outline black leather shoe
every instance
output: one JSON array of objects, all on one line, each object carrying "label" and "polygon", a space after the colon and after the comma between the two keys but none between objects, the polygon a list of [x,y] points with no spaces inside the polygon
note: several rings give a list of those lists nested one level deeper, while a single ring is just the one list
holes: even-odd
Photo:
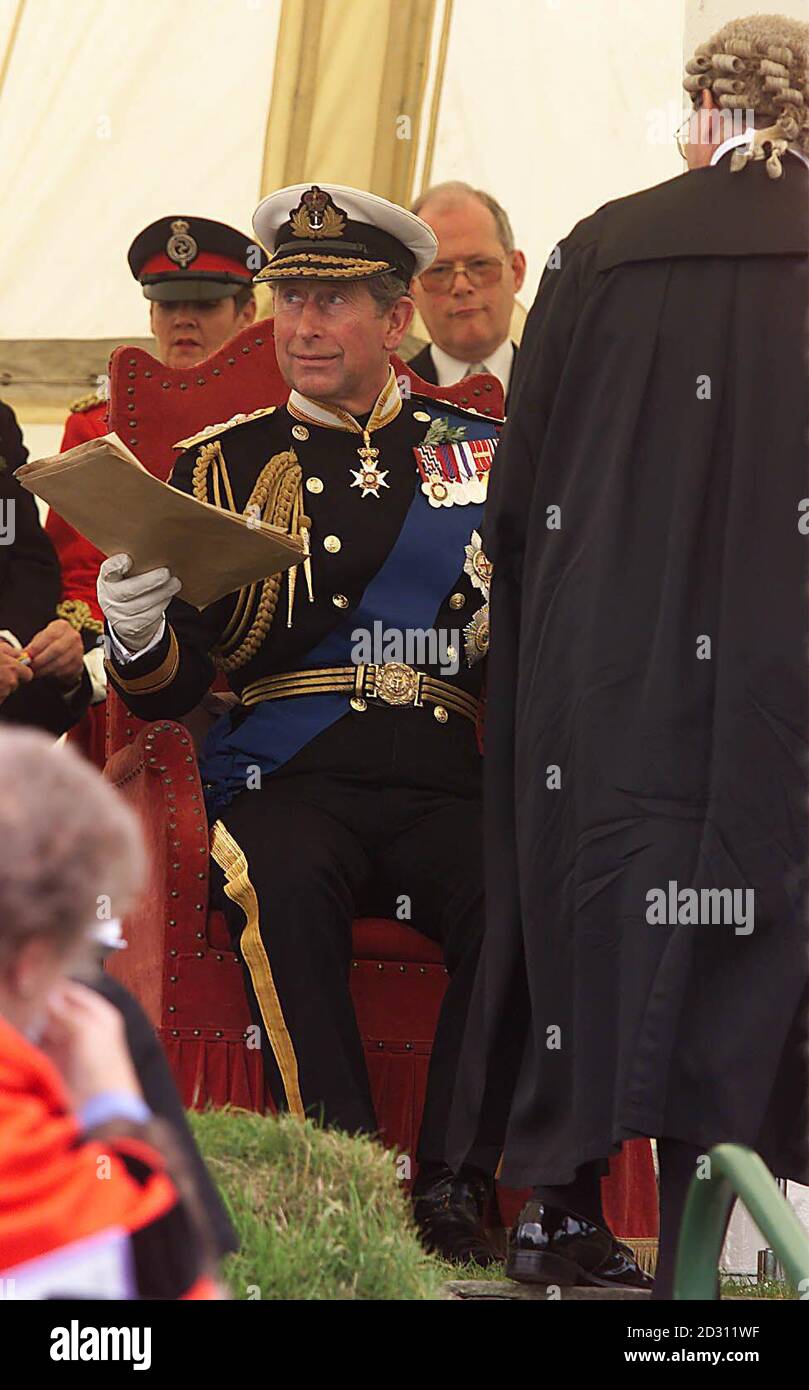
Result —
[{"label": "black leather shoe", "polygon": [[654,1280],[639,1267],[631,1250],[619,1241],[607,1230],[567,1209],[548,1205],[537,1199],[531,1199],[523,1208],[509,1237],[506,1276],[520,1282],[572,1286],[627,1287],[650,1290]]},{"label": "black leather shoe", "polygon": [[414,1217],[423,1243],[426,1249],[449,1261],[462,1264],[472,1261],[484,1267],[498,1259],[487,1238],[483,1224],[483,1216],[491,1188],[490,1182],[481,1174],[471,1174],[465,1169],[456,1177],[450,1169],[441,1167],[420,1172],[413,1189]]}]

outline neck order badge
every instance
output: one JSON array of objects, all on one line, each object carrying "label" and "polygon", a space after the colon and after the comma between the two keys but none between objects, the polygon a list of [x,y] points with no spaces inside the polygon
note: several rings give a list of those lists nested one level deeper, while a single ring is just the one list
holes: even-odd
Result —
[{"label": "neck order badge", "polygon": [[382,487],[388,488],[387,471],[380,469],[377,463],[380,452],[371,442],[371,433],[391,423],[399,414],[402,408],[402,399],[392,366],[385,384],[374,406],[366,426],[362,427],[351,414],[327,402],[316,402],[292,390],[287,405],[288,411],[298,420],[323,427],[360,434],[364,441],[357,451],[361,464],[360,468],[350,470],[354,480],[350,486],[362,488],[362,498],[369,495],[378,498]]}]

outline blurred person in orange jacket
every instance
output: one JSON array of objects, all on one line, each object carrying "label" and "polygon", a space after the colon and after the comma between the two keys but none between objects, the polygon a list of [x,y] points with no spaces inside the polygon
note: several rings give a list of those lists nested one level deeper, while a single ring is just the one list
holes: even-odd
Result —
[{"label": "blurred person in orange jacket", "polygon": [[111,788],[69,748],[57,748],[41,733],[0,731],[0,1017],[0,1276],[10,1298],[211,1298],[219,1296],[206,1227],[168,1129],[154,1119],[143,1097],[126,1044],[122,1016],[108,1001],[68,977],[92,967],[100,916],[123,910],[143,885],[145,850],[136,819]]}]

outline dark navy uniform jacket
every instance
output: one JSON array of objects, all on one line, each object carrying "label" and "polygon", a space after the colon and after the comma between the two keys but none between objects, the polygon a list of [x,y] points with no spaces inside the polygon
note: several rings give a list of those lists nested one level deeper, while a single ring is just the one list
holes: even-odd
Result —
[{"label": "dark navy uniform jacket", "polygon": [[[285,406],[196,438],[176,462],[171,483],[191,493],[201,449],[216,440],[221,448],[236,510],[244,511],[263,465],[283,451],[292,451],[301,467],[303,509],[311,520],[310,539],[314,599],[310,603],[302,565],[297,570],[291,628],[287,626],[288,580],[282,576],[275,616],[258,649],[226,676],[237,695],[261,677],[311,668],[345,666],[358,659],[354,640],[358,631],[397,632],[433,629],[437,647],[409,664],[477,697],[481,690],[484,663],[477,651],[470,665],[463,631],[471,621],[481,622],[489,593],[472,571],[467,546],[474,552],[482,517],[482,503],[433,507],[424,491],[414,452],[437,419],[449,429],[451,439],[479,440],[495,438],[498,426],[487,418],[429,398],[412,396],[390,423],[374,430],[371,438],[387,485],[366,496],[353,484],[362,436],[308,422],[304,429]],[[474,722],[452,711],[444,724],[434,717],[434,707],[394,707],[370,701],[365,712],[355,711],[347,694],[299,696],[246,708],[240,704],[213,728],[201,762],[210,808],[219,809],[245,784],[246,768],[315,767],[320,771],[364,770],[371,777],[384,743],[388,775],[470,793],[478,789],[479,757]],[[109,675],[131,710],[141,718],[182,717],[199,702],[217,675],[213,649],[230,650],[223,635],[248,613],[255,615],[262,587],[259,583],[248,607],[246,590],[227,596],[200,612],[177,596],[169,605],[164,636],[153,649],[125,664],[112,653]],[[458,671],[447,673],[446,648],[454,648]],[[382,660],[408,660],[393,646]],[[204,498],[215,501],[209,471]],[[395,768],[389,762],[394,740]]]}]

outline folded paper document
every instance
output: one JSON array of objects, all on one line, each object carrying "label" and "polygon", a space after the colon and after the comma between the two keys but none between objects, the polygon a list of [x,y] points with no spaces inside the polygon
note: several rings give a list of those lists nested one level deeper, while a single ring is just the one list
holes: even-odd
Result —
[{"label": "folded paper document", "polygon": [[277,527],[252,517],[227,512],[179,491],[150,474],[114,433],[75,447],[55,457],[26,463],[14,472],[22,486],[45,501],[107,556],[124,551],[133,558],[132,576],[163,565],[182,581],[181,598],[201,609],[229,593],[296,565],[304,558],[302,541]]}]

